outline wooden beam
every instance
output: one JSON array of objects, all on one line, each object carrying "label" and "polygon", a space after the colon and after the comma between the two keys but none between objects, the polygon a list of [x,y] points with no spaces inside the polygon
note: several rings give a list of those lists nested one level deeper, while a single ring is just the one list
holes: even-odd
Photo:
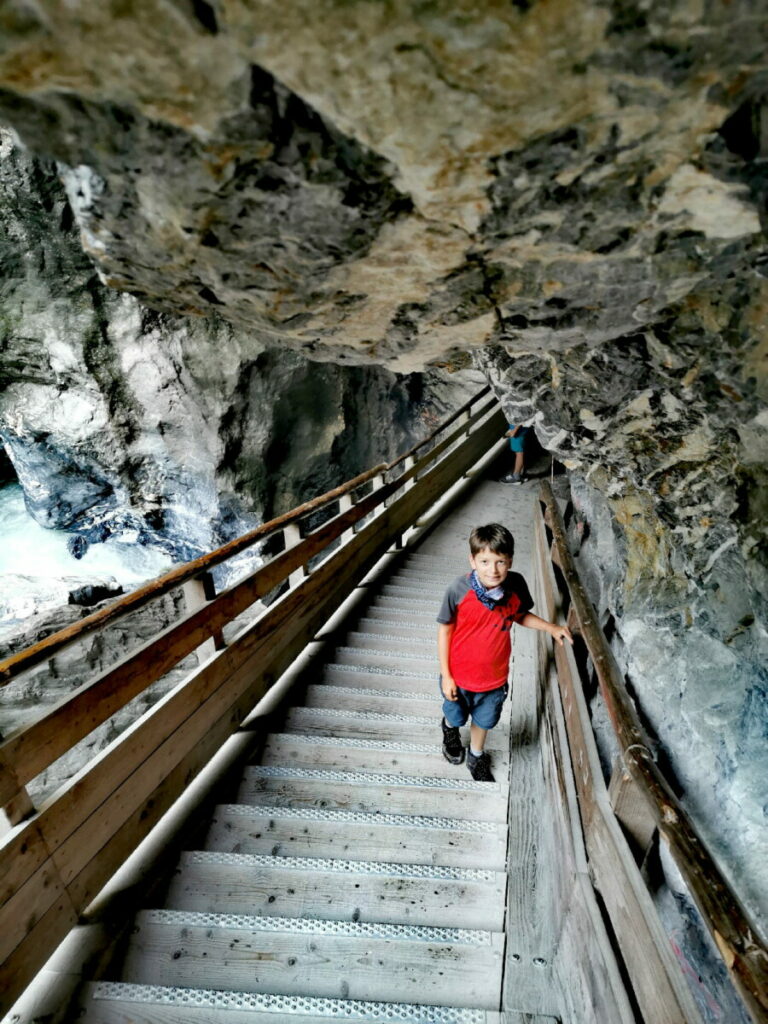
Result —
[{"label": "wooden beam", "polygon": [[628,837],[637,861],[641,863],[647,851],[656,830],[656,823],[648,804],[637,783],[627,770],[621,758],[617,757],[614,763],[608,790],[609,801],[616,816]]}]

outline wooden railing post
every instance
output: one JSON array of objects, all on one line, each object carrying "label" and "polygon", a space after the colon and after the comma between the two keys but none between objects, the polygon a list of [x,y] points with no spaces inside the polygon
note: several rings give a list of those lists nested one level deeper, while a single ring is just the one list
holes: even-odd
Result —
[{"label": "wooden railing post", "polygon": [[[354,501],[351,492],[341,496],[339,499],[339,513],[340,515],[350,510],[354,506]],[[340,535],[340,540],[343,545],[354,536],[354,526],[351,526]]]},{"label": "wooden railing post", "polygon": [[[283,528],[283,534],[286,551],[298,545],[302,540],[302,532],[298,523],[290,523]],[[288,578],[289,589],[292,589],[299,585],[308,575],[309,571],[307,565],[301,565],[290,574]]]},{"label": "wooden railing post", "polygon": [[35,808],[26,788],[22,786],[17,792],[2,808],[2,817],[0,821],[0,834],[4,833],[35,813]]},{"label": "wooden railing post", "polygon": [[[184,595],[187,611],[191,613],[203,607],[216,597],[215,585],[212,576],[209,572],[205,572],[183,584],[181,589]],[[222,633],[218,631],[207,640],[197,649],[198,655],[203,661],[226,646]]]}]

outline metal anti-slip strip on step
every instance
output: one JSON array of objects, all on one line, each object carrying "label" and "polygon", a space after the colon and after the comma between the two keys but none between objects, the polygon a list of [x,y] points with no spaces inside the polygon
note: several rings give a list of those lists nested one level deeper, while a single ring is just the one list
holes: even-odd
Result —
[{"label": "metal anti-slip strip on step", "polygon": [[476,834],[495,834],[501,826],[497,823],[444,817],[433,817],[410,815],[401,815],[371,812],[310,808],[288,808],[262,805],[258,807],[242,804],[219,805],[229,815],[246,817],[250,819],[262,817],[306,821],[327,821],[365,825],[386,826],[394,826],[410,830],[417,829],[430,829],[460,831]]},{"label": "metal anti-slip strip on step", "polygon": [[416,583],[406,582],[397,582],[389,581],[379,592],[380,596],[386,597],[417,599],[424,605],[431,606],[433,610],[432,614],[436,616],[442,594],[450,580],[446,581],[429,586],[422,586]]},{"label": "metal anti-slip strip on step", "polygon": [[435,616],[424,615],[421,621],[415,620],[411,610],[404,610],[400,611],[396,608],[379,605],[370,605],[360,617],[366,619],[373,619],[379,622],[388,622],[392,624],[403,624],[432,632],[433,638],[436,634],[435,625],[437,625]]},{"label": "metal anti-slip strip on step", "polygon": [[327,858],[279,857],[268,855],[232,853],[214,851],[192,851],[184,854],[184,862],[192,864],[221,864],[244,867],[329,872],[333,873],[379,875],[415,878],[426,878],[434,880],[494,882],[498,873],[489,870],[460,868],[444,866],[363,861],[354,861]]},{"label": "metal anti-slip strip on step", "polygon": [[[347,636],[353,636],[361,640],[377,642],[384,641],[389,641],[399,644],[401,651],[404,639],[414,639],[405,637],[401,634],[373,633],[367,630],[354,630]],[[359,653],[363,652],[368,653],[368,648],[347,646],[345,650],[353,650]],[[389,651],[387,653],[390,657],[393,653]],[[386,652],[376,652],[380,654]],[[412,656],[409,653],[408,657]]]},{"label": "metal anti-slip strip on step", "polygon": [[342,742],[336,737],[330,737],[296,733],[281,733],[274,734],[273,738],[280,738],[292,743],[297,742],[301,744],[324,746],[336,748],[340,746],[352,748],[411,753],[421,753],[441,755],[441,745],[414,744],[383,740],[370,740],[355,738],[344,738]]},{"label": "metal anti-slip strip on step", "polygon": [[422,700],[429,699],[430,695],[426,695],[422,692],[411,692],[392,690],[382,690],[364,687],[343,687],[325,684],[321,684],[323,692],[335,693],[340,697],[354,695],[365,697],[377,697],[408,700]]},{"label": "metal anti-slip strip on step", "polygon": [[[337,653],[342,652],[359,655],[362,653],[367,656],[393,657],[393,651],[370,649],[369,648],[363,649],[352,646],[342,645],[335,648]],[[401,651],[398,656],[410,660],[437,661],[435,653],[425,654]]]},{"label": "metal anti-slip strip on step", "polygon": [[315,769],[290,766],[253,765],[246,768],[244,775],[257,778],[284,778],[343,783],[354,785],[404,786],[418,788],[443,789],[456,789],[485,792],[494,792],[498,787],[498,783],[493,783],[463,779],[401,776],[381,773],[353,772],[331,769]]},{"label": "metal anti-slip strip on step", "polygon": [[493,945],[493,932],[480,930],[363,922],[225,914],[159,909],[142,911],[140,919],[149,923],[180,927],[225,928],[258,932],[275,932],[303,934],[320,934],[361,938],[379,938],[456,945],[469,945],[482,946]]},{"label": "metal anti-slip strip on step", "polygon": [[[351,673],[362,673],[383,676],[436,680],[437,676],[437,670],[430,673],[424,673],[416,671],[407,671],[383,666],[369,665],[359,665],[339,664],[330,662],[327,666],[335,671],[339,671]],[[352,650],[362,650],[353,648]]]},{"label": "metal anti-slip strip on step", "polygon": [[486,1012],[481,1010],[401,1003],[389,1003],[368,1001],[237,992],[233,991],[140,985],[123,982],[101,982],[95,983],[91,991],[93,999],[210,1009],[233,1010],[303,1016],[326,1016],[333,1019],[385,1022],[389,1024],[423,1024],[426,1020],[436,1024],[485,1024]]},{"label": "metal anti-slip strip on step", "polygon": [[313,707],[293,709],[304,714],[309,714],[313,717],[325,718],[348,719],[359,721],[372,721],[408,723],[414,725],[424,725],[434,727],[436,719],[432,717],[395,714],[389,713],[345,710]]}]

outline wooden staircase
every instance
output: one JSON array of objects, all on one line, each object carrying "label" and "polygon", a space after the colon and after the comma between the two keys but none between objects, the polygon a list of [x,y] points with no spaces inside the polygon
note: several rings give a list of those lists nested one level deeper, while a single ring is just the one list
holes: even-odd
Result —
[{"label": "wooden staircase", "polygon": [[[195,560],[0,663],[0,686],[81,643],[109,644],[109,629],[150,602],[183,589],[180,618],[0,742],[0,805],[6,828],[0,839],[0,1008],[6,1024],[252,1024],[316,1024],[327,1020],[440,1024],[702,1024],[675,947],[660,922],[640,864],[657,843],[665,842],[722,958],[731,1024],[768,1021],[768,951],[662,774],[571,558],[557,501],[547,487],[509,487],[482,475],[503,447],[504,418],[486,389],[412,451]],[[514,567],[528,579],[539,615],[571,623],[597,681],[621,751],[606,786],[585,701],[582,670],[569,647],[552,650],[545,635],[515,626],[510,699],[489,743],[496,783],[480,783],[442,758],[435,619],[444,587],[465,567],[470,527],[493,520],[510,526],[516,538]],[[37,807],[29,786],[37,776],[195,651],[200,665]],[[262,551],[259,567],[219,593],[211,571],[249,549]]]},{"label": "wooden staircase", "polygon": [[83,1013],[86,1024],[236,1020],[239,1012],[252,1021],[350,1020],[499,1022],[505,939],[507,820],[509,785],[509,709],[491,741],[496,783],[473,782],[465,765],[453,766],[442,757],[435,652],[435,613],[444,587],[462,569],[462,551],[453,559],[411,555],[375,594],[323,666],[306,674],[303,697],[283,713],[279,729],[268,733],[257,763],[246,766],[232,802],[217,806],[202,849],[183,853],[162,907],[139,913],[118,980],[90,986]]}]

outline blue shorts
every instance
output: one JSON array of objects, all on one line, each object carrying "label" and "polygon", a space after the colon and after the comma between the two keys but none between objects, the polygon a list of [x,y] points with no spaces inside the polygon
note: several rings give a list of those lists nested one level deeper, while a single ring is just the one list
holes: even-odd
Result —
[{"label": "blue shorts", "polygon": [[[527,435],[530,429],[529,427],[521,427],[516,436],[509,438],[510,449],[514,452],[523,452],[525,448]],[[513,425],[510,425],[510,429],[514,429]]]},{"label": "blue shorts", "polygon": [[[494,689],[482,692],[469,691],[457,686],[458,696],[456,701],[450,701],[443,697],[443,712],[445,719],[449,726],[457,727],[464,726],[470,717],[473,723],[479,727],[487,730],[491,729],[498,723],[501,713],[503,704],[508,692],[508,685],[505,684]],[[442,696],[442,687],[440,691]]]}]

